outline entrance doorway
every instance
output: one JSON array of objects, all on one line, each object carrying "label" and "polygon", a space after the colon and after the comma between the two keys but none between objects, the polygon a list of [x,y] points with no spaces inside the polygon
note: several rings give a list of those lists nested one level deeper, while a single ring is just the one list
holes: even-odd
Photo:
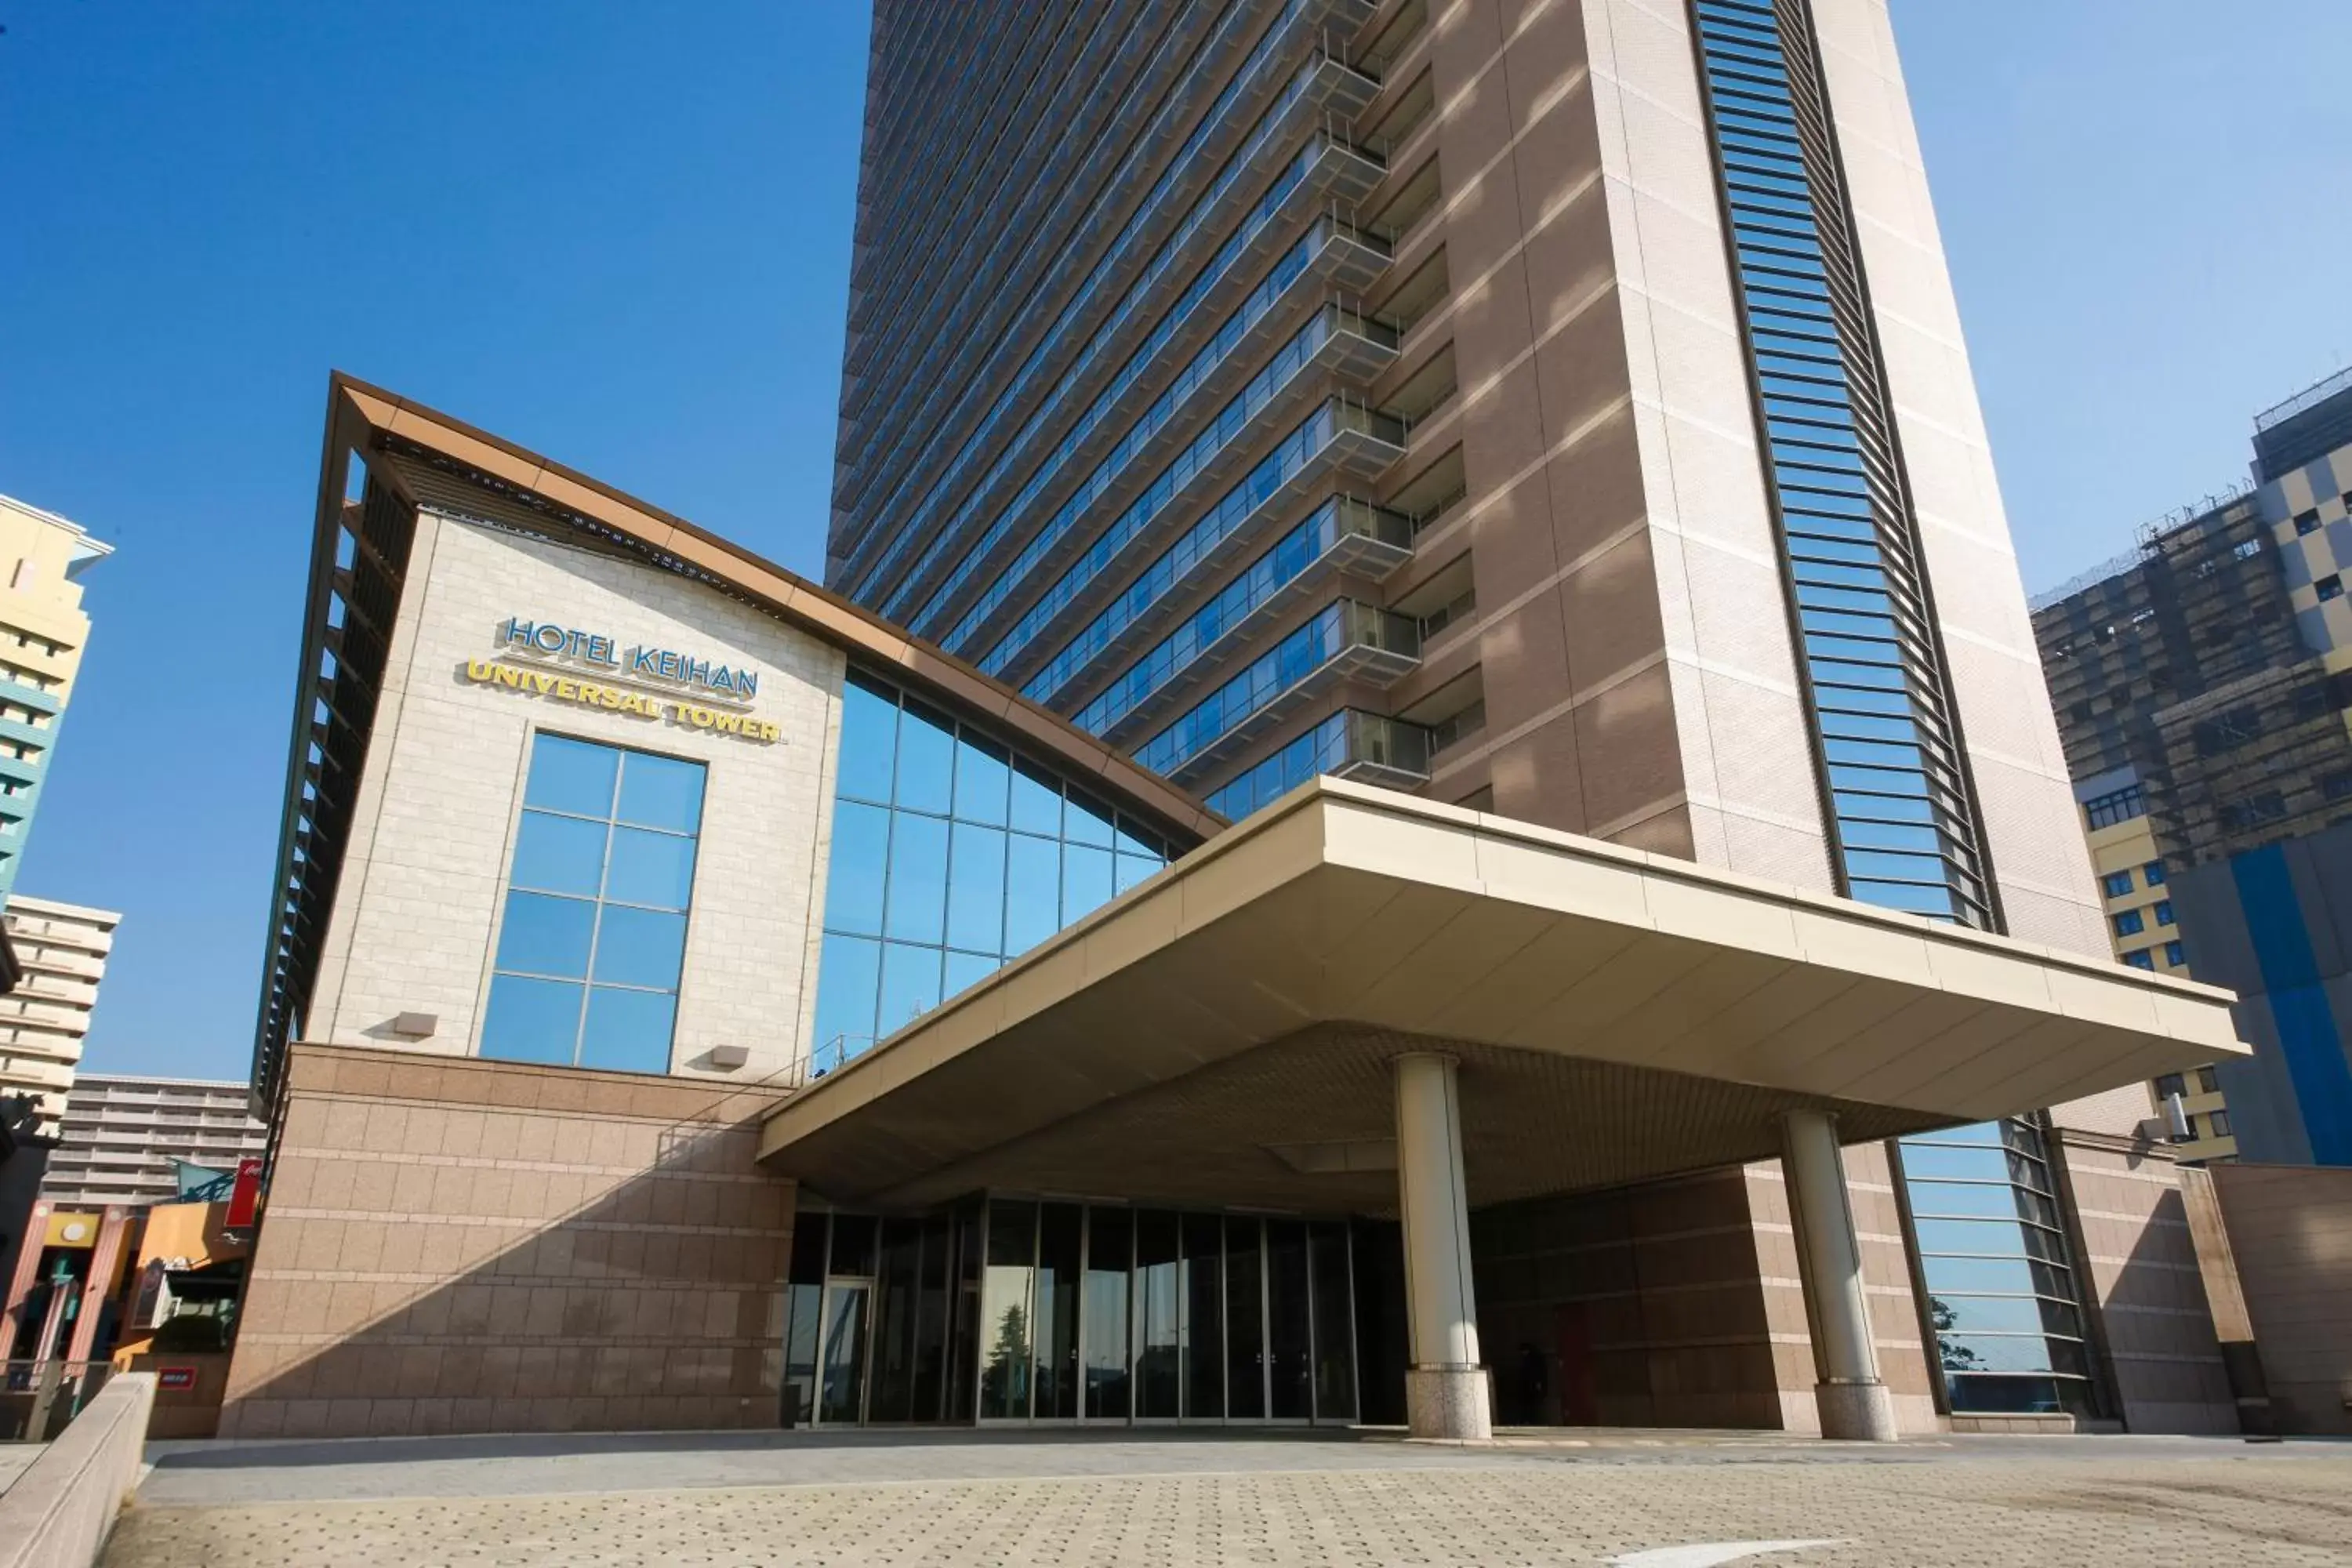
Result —
[{"label": "entrance doorway", "polygon": [[783,1420],[788,1426],[961,1422],[996,1424],[1350,1424],[1360,1416],[1355,1242],[1348,1221],[989,1197],[969,1200],[950,1212],[905,1218],[803,1211],[796,1226],[786,1297]]}]

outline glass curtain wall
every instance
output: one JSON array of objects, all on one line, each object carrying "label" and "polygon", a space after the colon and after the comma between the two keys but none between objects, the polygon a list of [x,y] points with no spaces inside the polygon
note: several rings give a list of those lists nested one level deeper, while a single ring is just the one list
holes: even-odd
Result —
[{"label": "glass curtain wall", "polygon": [[904,1218],[807,1213],[799,1217],[786,1289],[784,1424],[788,1425],[922,1422],[1354,1422],[1359,1411],[1352,1230],[1347,1223],[992,1198],[945,1215]]},{"label": "glass curtain wall", "polygon": [[[1841,888],[1855,900],[1998,930],[1903,466],[1807,0],[1689,0],[1784,566],[1801,644],[1803,673]],[[2080,1400],[2087,1395],[2075,1298],[2035,1127],[2010,1121],[1905,1143],[1903,1159],[1953,1409],[1989,1408],[1963,1399]],[[1913,1166],[1950,1164],[1961,1138],[1974,1142],[1992,1166],[2013,1155],[2020,1172],[1969,1187],[1918,1181]],[[1937,1279],[1979,1278],[1995,1257],[2033,1275],[2042,1298],[1937,1295]],[[1987,1245],[1997,1228],[2005,1237],[1995,1253],[1939,1253],[1929,1239]],[[1982,1339],[1971,1326],[2047,1318],[2049,1333],[2005,1327]],[[2000,1213],[1948,1215],[1939,1208],[1965,1198]]]},{"label": "glass curtain wall", "polygon": [[845,683],[814,1037],[821,1067],[852,1057],[1163,868],[1173,847],[1156,831],[983,733],[876,679],[852,670]]},{"label": "glass curtain wall", "polygon": [[1903,1173],[1950,1408],[1957,1413],[2095,1413],[2076,1287],[2040,1130],[2018,1121],[1962,1128],[1902,1141]]}]

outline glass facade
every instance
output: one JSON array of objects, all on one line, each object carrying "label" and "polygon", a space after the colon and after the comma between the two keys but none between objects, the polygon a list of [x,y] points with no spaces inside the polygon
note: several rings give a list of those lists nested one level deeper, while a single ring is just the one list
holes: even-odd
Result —
[{"label": "glass facade", "polygon": [[540,732],[534,739],[511,863],[480,1047],[482,1057],[657,1073],[668,1071],[706,776],[701,763]]},{"label": "glass facade", "polygon": [[[1202,142],[1224,127],[1224,109],[1249,89],[1286,42],[1283,25],[1304,5],[1292,0],[1276,26],[1270,26],[1145,195],[1077,289],[1068,298],[1020,365],[1004,377],[1003,389],[978,418],[959,426],[929,426],[930,442],[955,427],[969,431],[963,445],[920,501],[904,507],[905,489],[921,470],[920,464],[899,466],[887,452],[876,466],[898,470],[898,484],[873,511],[885,516],[929,515],[969,464],[988,450],[999,451],[1001,466],[1027,452],[1030,438],[1063,413],[1062,399],[1090,382],[1100,356],[1112,351],[1164,288],[1202,227],[1219,213],[1314,79],[1305,70],[1260,118],[1257,128],[1192,200],[1171,233],[1174,205],[1194,189]],[[1134,268],[1134,251],[1158,233],[1164,237],[1030,419],[1008,440],[996,426],[1024,404],[1111,289]],[[856,594],[871,603],[909,544],[931,531],[898,530],[879,561],[858,578]],[[905,614],[913,583],[965,533],[943,531],[885,606],[894,619]],[[1097,205],[1108,209],[1122,204],[1128,189],[1115,179],[1105,185]],[[1150,138],[1137,140],[1128,156],[1137,160],[1158,154]],[[903,442],[920,433],[928,422],[908,420],[897,439]],[[918,630],[932,630],[933,605],[913,622]],[[1266,195],[1278,201],[1291,187],[1279,180]],[[1236,7],[1226,25],[1247,26],[1246,12]],[[1171,100],[1181,102],[1190,92],[1191,82],[1180,83]],[[1186,310],[1171,310],[1162,320],[1181,320]],[[892,427],[887,417],[873,421],[877,429]],[[937,341],[926,332],[909,342]],[[1213,263],[1202,276],[1223,273]]]},{"label": "glass facade", "polygon": [[[1997,930],[1902,465],[1806,0],[1690,0],[1768,469],[1841,886],[1855,900]],[[2009,1121],[1902,1142],[1904,1171],[1952,1410],[2087,1409],[2089,1369],[2038,1129]]]},{"label": "glass facade", "polygon": [[1168,862],[1171,846],[1160,833],[993,739],[878,679],[853,670],[845,683],[816,1012],[815,1049],[821,1066],[851,1057],[1155,873]]},{"label": "glass facade", "polygon": [[797,1223],[786,1300],[784,1402],[787,1425],[921,1422],[1354,1422],[1359,1413],[1355,1233],[1346,1222],[998,1198],[967,1200],[951,1213],[901,1218],[803,1212]]},{"label": "glass facade", "polygon": [[1833,840],[1842,879],[1856,900],[1990,928],[1993,922],[1917,545],[1840,175],[1809,22],[1801,0],[1692,0],[1709,111],[1786,571],[1801,634],[1806,689],[1831,795]]},{"label": "glass facade", "polygon": [[2010,1121],[1910,1138],[1901,1143],[1903,1173],[1949,1407],[1954,1413],[2095,1413],[2075,1280],[2041,1131],[2028,1121]]}]

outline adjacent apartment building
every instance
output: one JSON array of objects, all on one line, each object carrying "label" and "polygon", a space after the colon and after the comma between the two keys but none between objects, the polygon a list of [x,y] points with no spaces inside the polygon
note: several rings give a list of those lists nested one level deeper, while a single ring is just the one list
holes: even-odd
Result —
[{"label": "adjacent apartment building", "polygon": [[222,1173],[233,1173],[241,1159],[264,1153],[268,1128],[250,1115],[248,1086],[243,1082],[85,1073],[77,1079],[40,1191],[59,1208],[92,1208],[170,1202],[180,1196],[182,1163]]},{"label": "adjacent apartment building", "polygon": [[90,564],[110,553],[111,547],[90,537],[79,524],[0,495],[0,907],[5,907],[15,885],[40,798],[47,767],[89,634],[90,619],[81,607],[81,577]]},{"label": "adjacent apartment building", "polygon": [[2122,961],[2161,972],[2190,973],[2239,993],[2241,1030],[2258,1048],[2253,1059],[2156,1085],[2158,1106],[2187,1158],[2243,1157],[2270,1163],[2352,1164],[2352,1038],[2342,1023],[2352,1005],[2352,930],[2342,912],[2352,885],[2352,608],[2342,602],[2352,540],[2352,371],[2332,376],[2257,417],[2248,481],[2147,531],[2133,550],[2036,600],[2035,628],[2104,893],[2111,941]]},{"label": "adjacent apartment building", "polygon": [[16,989],[0,1000],[0,1094],[28,1093],[37,1099],[41,1134],[55,1136],[71,1093],[121,914],[17,894],[9,899],[5,915],[5,928],[23,974]]},{"label": "adjacent apartment building", "polygon": [[[2032,636],[1884,0],[1601,0],[1520,7],[1340,0],[969,8],[889,0],[877,8],[827,581],[1241,818],[1319,772],[2084,954],[2112,952]],[[2016,1157],[2000,1171],[1930,1142],[1903,1147],[1869,1178],[1905,1206],[1890,1270],[1924,1280],[1940,1360],[1937,1407],[2227,1420],[2166,1167],[2142,1161],[2145,1096],[2127,1092],[1977,1131]],[[1677,1328],[1638,1313],[1608,1330],[1672,1381],[1696,1377],[1696,1342],[1736,1343],[1759,1283],[1735,1247]],[[1508,1331],[1544,1343],[1557,1302],[1532,1283],[1591,1216],[1569,1205],[1492,1223],[1518,1258],[1484,1299],[1521,1299]],[[1769,1204],[1730,1177],[1680,1210],[1680,1227],[1767,1226]],[[2132,1258],[2158,1258],[2172,1287],[2149,1296],[2114,1288]],[[2068,1235],[2062,1194],[2116,1219]]]}]

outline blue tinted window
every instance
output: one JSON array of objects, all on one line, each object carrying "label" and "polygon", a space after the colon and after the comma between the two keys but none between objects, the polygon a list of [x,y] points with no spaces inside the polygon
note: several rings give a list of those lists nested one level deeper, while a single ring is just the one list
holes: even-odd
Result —
[{"label": "blue tinted window", "polygon": [[2137,969],[2152,971],[2155,967],[2153,951],[2149,949],[2138,949],[2122,954],[2122,961],[2127,965]]},{"label": "blue tinted window", "polygon": [[2157,925],[2170,925],[2176,923],[2173,906],[2170,900],[2160,900],[2152,907],[2151,917]]},{"label": "blue tinted window", "polygon": [[482,1056],[519,1061],[567,1064],[573,1060],[573,1044],[581,1023],[584,985],[499,973],[494,977],[483,1030]]},{"label": "blue tinted window", "polygon": [[667,1072],[676,1007],[676,994],[594,985],[591,987],[578,1066],[656,1074]]},{"label": "blue tinted window", "polygon": [[583,979],[586,978],[598,905],[593,900],[563,898],[518,891],[509,898],[496,960],[497,970],[546,976]]},{"label": "blue tinted window", "polygon": [[1002,954],[1004,948],[1004,896],[1007,835],[1000,828],[958,822],[953,829],[950,858],[947,943],[952,948],[971,952]]},{"label": "blue tinted window", "polygon": [[616,749],[552,735],[541,735],[535,740],[525,793],[525,805],[580,816],[605,818],[611,816],[620,757]]},{"label": "blue tinted window", "polygon": [[2112,898],[2126,895],[2134,889],[2133,874],[2127,869],[2105,875],[2103,879],[2103,889],[2105,896]]},{"label": "blue tinted window", "polygon": [[856,804],[844,798],[835,808],[828,870],[824,925],[827,930],[877,936],[881,933],[884,885],[892,815],[887,807]]},{"label": "blue tinted window", "polygon": [[829,932],[823,937],[819,990],[815,1021],[815,1041],[821,1059],[855,1054],[875,1040],[880,969],[880,945],[877,940]]},{"label": "blue tinted window", "polygon": [[607,824],[525,809],[520,818],[511,879],[513,886],[593,898],[600,893],[609,829]]},{"label": "blue tinted window", "polygon": [[961,820],[1001,826],[1006,823],[1011,768],[1008,752],[967,734],[958,754],[954,788],[954,815]]},{"label": "blue tinted window", "polygon": [[642,752],[625,752],[616,819],[621,822],[687,835],[698,832],[705,772],[699,763]]},{"label": "blue tinted window", "polygon": [[2185,952],[2181,942],[2174,941],[2165,944],[2164,952],[2167,963],[2173,966],[2179,966],[2185,963]]},{"label": "blue tinted window", "polygon": [[947,899],[950,824],[944,819],[901,811],[894,822],[887,889],[885,934],[891,938],[939,945],[942,942]]},{"label": "blue tinted window", "polygon": [[2143,868],[2143,874],[2146,884],[2151,888],[2163,885],[2167,882],[2167,874],[2164,863],[2159,860],[2147,863]]},{"label": "blue tinted window", "polygon": [[680,981],[687,921],[683,914],[607,904],[598,921],[593,979],[598,982],[675,991]]},{"label": "blue tinted window", "polygon": [[1062,845],[1056,840],[1015,834],[1009,839],[1005,942],[1008,953],[1017,953],[1044,942],[1064,924],[1060,912]]},{"label": "blue tinted window", "polygon": [[544,734],[535,738],[478,1049],[488,1058],[660,1073],[668,1070],[705,777],[701,763]]},{"label": "blue tinted window", "polygon": [[886,804],[890,800],[895,764],[898,711],[895,698],[853,674],[845,684],[836,789],[841,797]]},{"label": "blue tinted window", "polygon": [[691,890],[696,844],[694,837],[622,826],[613,831],[604,889],[606,900],[667,910],[684,910]]},{"label": "blue tinted window", "polygon": [[2145,921],[2141,911],[2135,910],[2122,912],[2111,918],[2116,935],[2126,937],[2138,934],[2145,929]]},{"label": "blue tinted window", "polygon": [[902,809],[947,816],[951,803],[956,747],[952,724],[941,716],[910,705],[901,714],[894,803]]},{"label": "blue tinted window", "polygon": [[1171,847],[1160,833],[950,717],[906,700],[872,676],[856,675],[848,685],[827,884],[814,1039],[820,1068],[860,1051],[1164,868]]}]

